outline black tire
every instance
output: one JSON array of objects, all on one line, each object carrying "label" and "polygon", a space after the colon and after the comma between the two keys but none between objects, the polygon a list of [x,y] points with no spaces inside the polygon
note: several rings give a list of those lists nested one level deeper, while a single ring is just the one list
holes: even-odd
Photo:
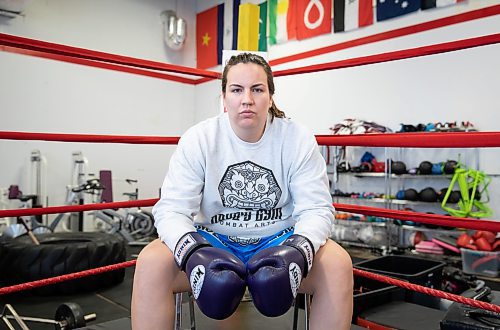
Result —
[{"label": "black tire", "polygon": [[[24,235],[0,244],[0,282],[4,285],[10,285],[48,278],[113,264],[126,261],[126,246],[124,241],[120,236],[98,232],[78,232],[76,233],[49,233],[36,235],[41,245],[35,245],[28,235]],[[94,275],[34,289],[33,293],[42,295],[67,294],[94,291],[101,288],[121,283],[124,279],[125,269]]]}]

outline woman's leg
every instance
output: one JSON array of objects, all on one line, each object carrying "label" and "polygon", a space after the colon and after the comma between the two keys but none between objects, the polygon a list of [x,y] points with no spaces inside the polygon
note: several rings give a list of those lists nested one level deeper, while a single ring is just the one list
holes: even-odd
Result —
[{"label": "woman's leg", "polygon": [[135,330],[148,329],[173,329],[175,313],[175,304],[174,293],[190,291],[190,286],[185,273],[180,271],[174,260],[173,255],[169,248],[158,239],[146,246],[140,253],[136,264],[133,284],[131,314],[132,320],[132,328]]},{"label": "woman's leg", "polygon": [[312,330],[329,329],[350,329],[353,305],[353,275],[351,258],[345,250],[332,240],[328,240],[317,252],[313,262],[313,266],[307,277],[303,281],[299,291],[303,293],[312,294],[313,296],[309,323]]},{"label": "woman's leg", "polygon": [[[173,258],[173,254],[167,246],[158,239],[146,246],[140,253],[136,264],[134,278],[132,297],[132,327],[134,330],[151,329],[173,329],[174,325],[175,311],[175,300],[174,293],[191,291],[190,285],[187,278],[186,274],[179,269]],[[237,310],[233,315],[223,321],[213,320],[218,329],[236,329],[240,327],[239,314]]]}]

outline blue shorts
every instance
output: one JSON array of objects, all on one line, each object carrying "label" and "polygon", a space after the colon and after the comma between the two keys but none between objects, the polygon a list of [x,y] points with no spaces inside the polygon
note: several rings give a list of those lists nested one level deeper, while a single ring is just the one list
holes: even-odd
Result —
[{"label": "blue shorts", "polygon": [[197,232],[205,238],[212,246],[226,250],[238,257],[245,265],[254,254],[259,251],[266,248],[279,245],[291,235],[294,233],[294,227],[291,227],[269,236],[258,238],[249,238],[223,235],[216,233],[207,228],[200,226],[196,226]]}]

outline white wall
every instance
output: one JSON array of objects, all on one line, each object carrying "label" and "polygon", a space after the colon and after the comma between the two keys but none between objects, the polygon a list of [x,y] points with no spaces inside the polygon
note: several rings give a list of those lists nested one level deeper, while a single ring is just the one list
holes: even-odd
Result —
[{"label": "white wall", "polygon": [[[377,122],[397,130],[400,123],[471,120],[480,130],[497,131],[499,100],[496,94],[500,84],[499,45],[493,45],[444,54],[353,68],[276,78],[276,102],[289,116],[307,125],[317,134],[328,133],[328,128],[345,118],[357,118]],[[220,101],[220,81],[213,81],[196,86],[4,52],[0,52],[0,130],[15,131],[177,136],[193,123],[218,113]],[[195,67],[195,13],[222,2],[217,0],[198,1],[150,0],[146,1],[118,0],[98,1],[46,0],[30,2],[22,16],[13,19],[0,17],[0,32],[9,34],[133,57]],[[89,171],[97,173],[101,169],[111,169],[115,180],[115,200],[123,200],[121,193],[130,189],[122,180],[128,178],[138,179],[141,198],[155,198],[174,146],[63,143],[49,142],[0,140],[1,161],[0,188],[6,188],[11,184],[19,184],[25,192],[29,192],[29,156],[32,149],[39,149],[47,159],[47,181],[51,205],[60,205],[64,202],[65,186],[70,180],[72,151],[81,150],[89,161]],[[276,70],[361,56],[496,33],[500,27],[500,20],[497,16],[349,49],[275,67]],[[354,39],[494,4],[500,1],[471,0],[465,4],[413,14],[347,33],[327,35],[302,41],[294,41],[269,48],[269,58],[273,59]],[[167,9],[176,9],[179,16],[188,19],[188,39],[182,51],[176,52],[163,46],[160,13]],[[492,161],[499,152],[494,148],[483,164],[491,173],[500,173],[498,162]]]},{"label": "white wall", "polygon": [[[159,79],[4,52],[0,52],[0,130],[55,133],[179,136],[194,122],[194,86]],[[172,51],[164,45],[160,13],[165,10],[177,8],[177,15],[188,20],[188,34],[194,31],[194,1],[155,0],[139,1],[128,0],[88,1],[49,0],[30,2],[21,16],[14,18],[0,17],[0,32],[14,35],[116,54],[192,67],[194,63],[194,38],[189,38],[181,51]],[[0,188],[4,191],[12,184],[17,184],[26,193],[32,193],[30,178],[30,152],[38,149],[46,159],[46,184],[50,205],[61,205],[65,202],[66,186],[71,183],[72,153],[80,150],[88,160],[87,173],[99,174],[99,170],[112,170],[115,201],[127,200],[121,193],[133,191],[135,187],[127,184],[125,178],[137,179],[140,198],[156,198],[174,146],[72,143],[0,140],[1,159]],[[3,207],[16,207],[20,203],[11,203]]]},{"label": "white wall", "polygon": [[177,12],[177,16],[185,18],[188,23],[188,34],[194,35],[195,27],[195,0],[146,0],[142,1],[130,0],[109,0],[105,1],[93,0],[82,1],[76,0],[46,0],[42,1],[29,1],[21,16],[14,18],[0,17],[0,32],[30,38],[93,50],[192,67],[195,63],[195,38],[189,38],[181,51],[173,51],[167,48],[163,42],[163,27],[161,13],[166,10],[173,10]]}]

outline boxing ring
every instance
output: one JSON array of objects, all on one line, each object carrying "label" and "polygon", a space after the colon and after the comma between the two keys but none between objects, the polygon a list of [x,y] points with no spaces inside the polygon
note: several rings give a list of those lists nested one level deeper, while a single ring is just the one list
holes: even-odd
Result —
[{"label": "boxing ring", "polygon": [[[24,38],[0,34],[0,46],[2,50],[27,55],[36,56],[79,64],[87,64],[91,62],[93,66],[151,76],[194,85],[220,78],[220,73],[114,55]],[[383,147],[419,148],[500,148],[500,132],[433,132],[429,133],[396,133],[335,136],[331,135],[316,135],[318,144],[322,146],[360,146]],[[275,77],[338,69],[437,54],[500,43],[500,33],[486,36],[422,47],[297,68],[275,72]],[[408,220],[418,223],[496,232],[500,232],[500,220],[481,220],[364,206],[334,203],[335,210],[393,219]],[[180,137],[107,135],[42,133],[0,131],[0,140],[26,140],[83,143],[165,145],[176,145]],[[500,306],[486,302],[472,299],[371,272],[354,268],[354,275],[378,281],[406,289],[493,312],[500,313]],[[41,208],[0,210],[0,217],[16,217],[110,209],[153,206],[158,199],[153,198],[132,201],[66,206],[53,206]],[[0,296],[125,268],[135,266],[136,260],[130,260],[125,262],[0,288]],[[185,76],[196,76],[202,78],[192,79]]]}]

